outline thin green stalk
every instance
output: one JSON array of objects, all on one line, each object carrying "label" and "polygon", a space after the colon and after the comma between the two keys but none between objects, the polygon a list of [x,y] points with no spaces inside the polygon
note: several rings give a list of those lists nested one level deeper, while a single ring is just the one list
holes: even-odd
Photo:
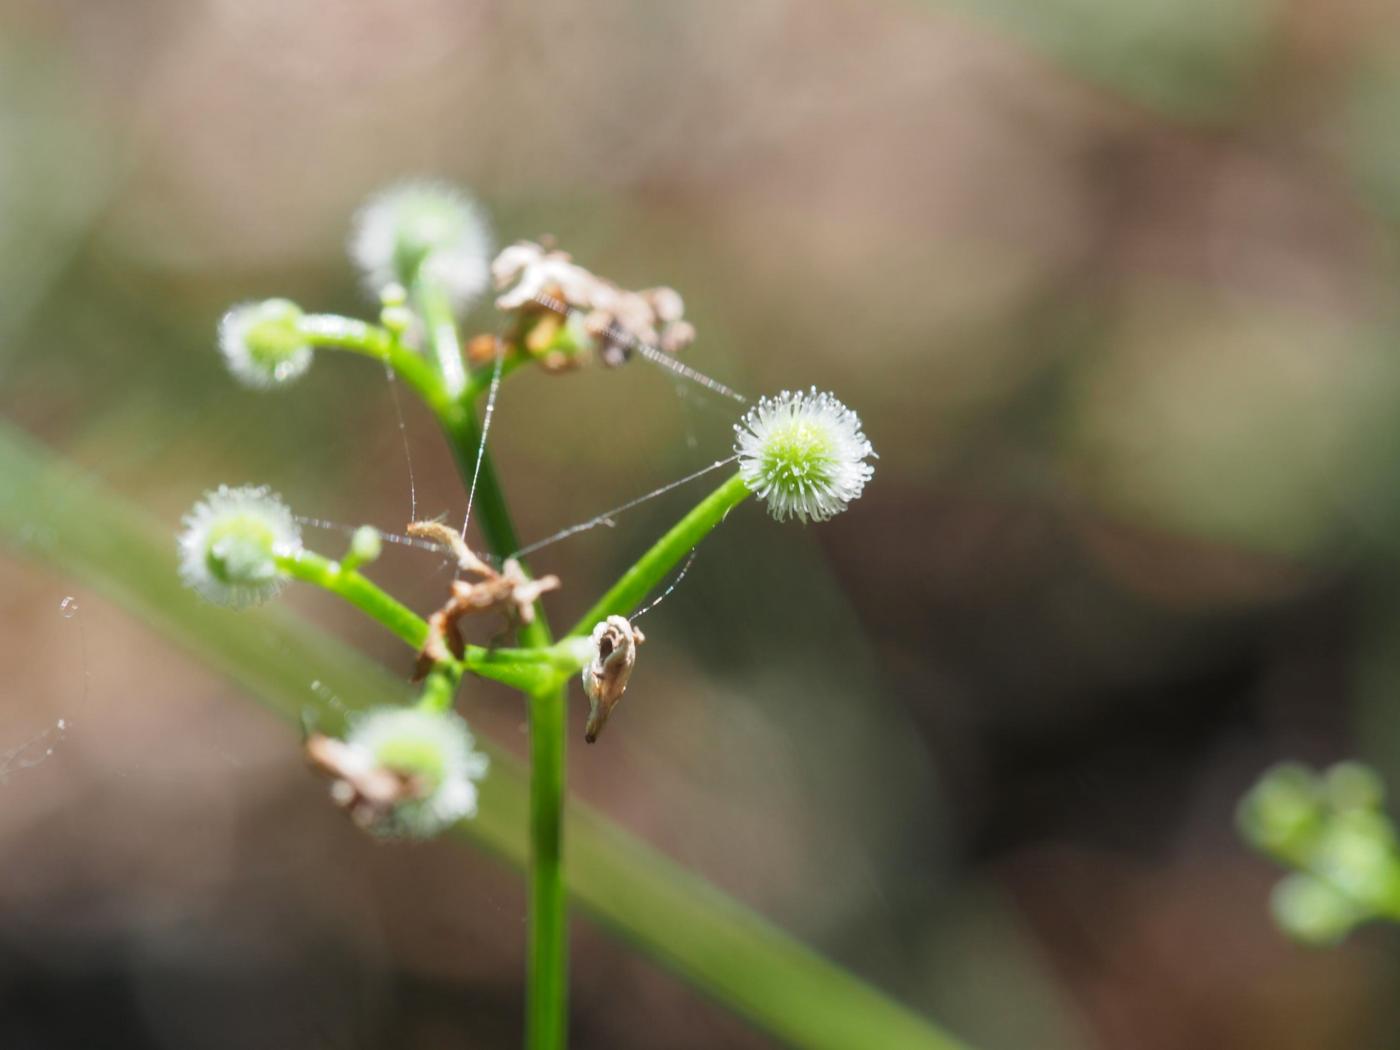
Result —
[{"label": "thin green stalk", "polygon": [[[558,1050],[566,1045],[568,961],[567,899],[563,867],[563,813],[565,785],[567,694],[565,685],[533,690],[529,697],[530,775],[530,833],[526,1045],[529,1050]],[[478,521],[490,548],[499,558],[512,554],[520,546],[489,453],[479,452],[479,431],[472,415],[466,411],[458,417],[442,420],[461,473],[469,484],[481,456],[475,499]],[[542,648],[550,645],[552,635],[541,603],[533,622],[520,628],[520,642]]]},{"label": "thin green stalk", "polygon": [[[528,922],[526,1047],[530,1050],[558,1050],[566,1045],[568,972],[567,899],[563,866],[563,813],[565,785],[567,699],[566,686],[556,685],[529,692],[530,780],[530,859],[528,869]],[[489,454],[479,450],[479,430],[473,415],[468,411],[441,421],[467,485],[481,457],[475,497],[479,525],[491,549],[499,558],[512,554],[519,546],[504,495]],[[538,604],[534,621],[519,630],[521,643],[542,648],[550,645],[551,636],[544,608]]]},{"label": "thin green stalk", "polygon": [[565,789],[567,710],[567,689],[555,686],[530,696],[530,826],[528,990],[525,1046],[531,1050],[557,1050],[567,1043],[568,989],[568,908],[563,859],[563,820]]},{"label": "thin green stalk", "polygon": [[298,330],[312,346],[322,349],[339,350],[359,354],[387,364],[406,384],[412,388],[432,411],[440,416],[455,410],[456,402],[445,388],[440,376],[424,358],[401,343],[386,329],[359,320],[331,314],[304,315],[298,323]]},{"label": "thin green stalk", "polygon": [[443,289],[431,281],[419,279],[414,282],[413,292],[420,316],[427,330],[429,346],[445,391],[452,398],[460,398],[466,388],[467,380],[455,315],[451,301]]},{"label": "thin green stalk", "polygon": [[[567,713],[567,685],[530,695],[531,796],[530,933],[528,969],[527,1046],[533,1050],[554,1050],[565,1045],[567,1025],[567,905],[563,866],[562,815],[564,798]],[[750,491],[737,474],[692,510],[628,571],[571,633],[571,637],[590,633],[594,624],[613,612],[630,612],[677,562]],[[513,553],[519,546],[502,490],[489,457],[480,451],[480,432],[472,412],[440,417],[463,477],[469,480],[477,472],[476,502],[481,527],[489,545],[499,557]],[[528,637],[522,630],[522,642],[544,647],[550,640],[542,608]]]},{"label": "thin green stalk", "polygon": [[294,554],[278,557],[278,566],[292,578],[319,586],[339,596],[385,627],[411,647],[420,649],[427,639],[427,622],[357,571],[345,568],[336,561],[302,548]]},{"label": "thin green stalk", "polygon": [[750,494],[750,489],[737,472],[693,508],[634,563],[576,624],[566,638],[590,634],[595,625],[610,615],[629,615],[676,564],[680,562],[729,512]]},{"label": "thin green stalk", "polygon": [[461,664],[438,663],[432,669],[424,682],[423,689],[417,706],[421,709],[439,714],[445,713],[451,709],[461,677]]},{"label": "thin green stalk", "polygon": [[[559,1050],[566,1045],[568,972],[567,899],[563,867],[563,815],[565,784],[567,694],[557,675],[551,684],[528,689],[530,737],[530,860],[528,868],[528,933],[526,1047],[530,1050]],[[471,398],[485,386],[467,384],[464,378],[453,404],[434,408],[465,485],[473,491],[473,507],[489,548],[500,559],[511,555],[520,548],[503,490],[482,437]],[[430,341],[448,390],[452,389],[453,364],[461,369],[460,346],[453,317],[439,293],[425,284],[418,290]],[[553,638],[542,603],[537,603],[533,622],[521,626],[518,637],[524,645],[545,649]]]},{"label": "thin green stalk", "polygon": [[[292,578],[319,586],[337,595],[382,625],[415,650],[421,649],[427,640],[428,626],[424,620],[360,573],[304,548],[294,555],[278,558],[279,567]],[[457,672],[458,678],[463,670],[524,690],[538,690],[557,681],[561,670],[567,666],[567,654],[554,649],[490,649],[467,645]]]},{"label": "thin green stalk", "polygon": [[[488,453],[483,456],[478,475],[477,462],[480,434],[471,403],[490,386],[490,372],[475,373],[467,383],[460,397],[451,396],[440,372],[423,357],[399,343],[387,329],[337,315],[319,314],[302,316],[298,328],[312,346],[356,353],[386,363],[418,395],[438,420],[445,433],[465,485],[470,486],[473,476],[477,475],[476,503],[481,512],[479,519],[489,547],[500,558],[511,554],[519,547],[498,478]],[[430,326],[430,341],[440,370],[442,359],[461,354],[450,312],[446,322]],[[503,376],[522,363],[517,355],[502,363]]]}]

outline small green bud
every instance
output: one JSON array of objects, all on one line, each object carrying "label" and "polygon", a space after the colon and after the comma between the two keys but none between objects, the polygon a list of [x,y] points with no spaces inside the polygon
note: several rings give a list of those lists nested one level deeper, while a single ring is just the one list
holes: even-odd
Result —
[{"label": "small green bud", "polygon": [[388,308],[406,306],[408,298],[406,289],[402,284],[392,281],[381,290],[380,297],[381,307]]},{"label": "small green bud", "polygon": [[1311,866],[1314,871],[1356,901],[1378,907],[1394,896],[1394,890],[1400,883],[1400,863],[1396,859],[1394,833],[1387,818],[1377,812],[1366,810],[1353,810],[1334,816],[1328,821],[1316,845]]},{"label": "small green bud", "polygon": [[380,532],[372,526],[364,525],[356,529],[352,536],[348,552],[342,562],[343,569],[353,570],[364,564],[375,561],[380,555],[382,550],[382,540]]},{"label": "small green bud", "polygon": [[1281,880],[1272,893],[1270,904],[1275,921],[1285,933],[1299,942],[1314,946],[1332,946],[1345,938],[1356,924],[1368,917],[1343,894],[1322,880],[1308,874],[1293,874]]},{"label": "small green bud", "polygon": [[232,308],[224,315],[219,327],[219,345],[229,371],[244,385],[255,388],[268,388],[289,382],[303,374],[312,364],[313,351],[299,327],[303,314],[297,304],[285,299],[271,299],[260,302],[242,304]]},{"label": "small green bud", "polygon": [[[486,775],[489,763],[487,756],[476,749],[475,740],[465,721],[454,713],[430,711],[422,708],[380,707],[356,718],[345,741],[352,775],[347,779],[362,780],[376,770],[391,774],[399,786],[393,797],[379,799],[376,805],[350,806],[360,821],[371,830],[387,836],[429,837],[460,820],[475,815],[477,807],[476,783]],[[375,802],[342,792],[352,802]]]},{"label": "small green bud", "polygon": [[1328,801],[1332,808],[1338,812],[1346,812],[1352,810],[1379,810],[1384,800],[1384,784],[1380,777],[1372,768],[1358,761],[1343,761],[1332,766],[1325,774],[1325,788]]},{"label": "small green bud", "polygon": [[399,304],[394,306],[385,306],[382,310],[380,316],[381,325],[387,330],[396,336],[402,336],[411,326],[413,319],[413,313],[406,307]]},{"label": "small green bud", "polygon": [[488,289],[491,234],[482,210],[469,196],[447,185],[415,180],[392,186],[372,197],[358,213],[349,243],[350,255],[363,274],[368,290],[380,301],[390,286],[411,287],[424,275],[442,289],[460,313]]},{"label": "small green bud", "polygon": [[265,487],[246,486],[235,488],[224,486],[205,495],[185,517],[179,539],[181,579],[210,602],[239,608],[267,601],[280,591],[284,577],[276,559],[294,554],[301,546],[299,527],[287,507]]},{"label": "small green bud", "polygon": [[1260,850],[1285,859],[1297,860],[1309,849],[1320,830],[1323,811],[1322,787],[1318,777],[1308,768],[1296,763],[1283,763],[1267,771],[1241,801],[1237,811],[1237,824],[1244,838]]}]

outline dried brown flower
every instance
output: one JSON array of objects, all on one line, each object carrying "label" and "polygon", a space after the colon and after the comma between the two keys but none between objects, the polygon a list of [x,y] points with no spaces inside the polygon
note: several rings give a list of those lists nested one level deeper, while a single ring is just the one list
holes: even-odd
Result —
[{"label": "dried brown flower", "polygon": [[613,615],[596,625],[592,633],[594,648],[593,658],[582,672],[583,687],[590,703],[590,712],[585,731],[585,742],[595,742],[611,713],[625,691],[636,660],[636,650],[645,640],[643,633],[622,616]]},{"label": "dried brown flower", "polygon": [[367,761],[364,752],[340,739],[317,733],[307,737],[304,751],[313,768],[332,780],[331,797],[336,804],[347,811],[357,825],[368,830],[385,821],[397,805],[405,801],[423,797],[426,793],[426,785],[421,778],[407,775]]},{"label": "dried brown flower", "polygon": [[563,315],[575,310],[582,317],[584,330],[596,345],[599,361],[612,368],[624,363],[639,343],[675,354],[695,340],[695,328],[683,319],[684,302],[674,289],[662,286],[631,292],[573,262],[567,253],[525,240],[505,248],[492,264],[492,275],[500,295],[495,303],[500,310],[528,313],[546,310]]},{"label": "dried brown flower", "polygon": [[448,600],[428,618],[429,631],[415,671],[415,680],[423,678],[435,663],[462,656],[465,647],[457,621],[466,615],[500,609],[505,613],[507,627],[532,623],[535,615],[534,605],[544,593],[560,589],[560,579],[553,574],[531,580],[517,559],[508,558],[499,572],[469,549],[458,532],[439,522],[410,523],[406,531],[411,536],[428,539],[441,545],[452,553],[461,571],[469,577],[452,580]]}]

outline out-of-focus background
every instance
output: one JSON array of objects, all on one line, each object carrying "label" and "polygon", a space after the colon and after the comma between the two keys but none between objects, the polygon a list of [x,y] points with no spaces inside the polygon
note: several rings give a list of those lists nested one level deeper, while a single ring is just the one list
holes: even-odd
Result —
[{"label": "out-of-focus background", "polygon": [[[1394,1045],[1400,969],[1395,932],[1374,929],[1325,954],[1292,947],[1270,926],[1265,901],[1276,872],[1236,842],[1234,800],[1271,760],[1357,755],[1400,773],[1400,383],[1395,292],[1400,191],[1400,6],[1380,0],[1006,0],[648,4],[50,0],[0,5],[0,412],[169,525],[211,484],[266,481],[311,517],[400,528],[410,513],[461,515],[465,496],[430,419],[370,364],[328,354],[292,389],[258,396],[233,386],[213,348],[216,319],[230,302],[285,294],[309,309],[369,313],[342,251],[350,214],[370,191],[404,175],[435,175],[473,188],[505,241],[550,232],[583,263],[629,286],[676,285],[701,335],[685,360],[750,395],[816,383],[858,409],[881,456],[874,482],[851,512],[823,527],[779,526],[747,505],[703,546],[687,578],[648,619],[645,658],[604,739],[585,749],[576,692],[570,787],[633,831],[984,1050],[1316,1050]],[[5,556],[0,567],[0,1046],[29,1047],[507,1047],[520,1038],[524,903],[518,874],[461,845],[375,846],[331,808],[286,727],[77,580]],[[551,534],[727,454],[732,404],[637,361],[618,372],[512,376],[499,402],[492,445],[527,539]],[[768,1040],[581,918],[575,923],[574,1034],[578,1047],[766,1047]],[[566,580],[553,606],[567,622],[701,491],[692,486],[540,553],[536,566]],[[406,654],[332,600],[293,589],[296,610],[403,671]],[[439,600],[443,577],[420,553],[391,547],[374,574],[422,610]],[[462,706],[477,728],[518,750],[525,739],[517,698],[473,684]],[[342,535],[308,534],[333,554]]]}]

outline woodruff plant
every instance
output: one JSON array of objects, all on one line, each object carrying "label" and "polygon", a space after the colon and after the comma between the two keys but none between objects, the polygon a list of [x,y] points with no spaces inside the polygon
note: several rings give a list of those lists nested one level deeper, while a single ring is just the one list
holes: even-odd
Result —
[{"label": "woodruff plant", "polygon": [[[343,739],[312,733],[306,744],[309,762],[331,779],[331,797],[364,829],[382,837],[427,837],[475,814],[478,782],[490,771],[454,701],[465,676],[493,678],[523,692],[528,701],[531,769],[527,1047],[562,1047],[566,1028],[567,950],[562,831],[567,683],[578,674],[590,706],[585,739],[595,742],[627,687],[644,637],[629,619],[657,585],[745,498],[757,494],[777,520],[825,521],[857,499],[871,476],[874,453],[855,414],[829,393],[788,391],[759,400],[736,423],[733,457],[738,469],[643,553],[560,640],[554,640],[541,597],[561,587],[557,576],[533,577],[525,563],[477,417],[477,401],[514,370],[530,364],[554,373],[585,367],[617,368],[638,354],[698,378],[674,358],[696,338],[678,293],[664,286],[629,292],[587,270],[554,247],[521,240],[490,259],[491,236],[483,211],[464,192],[434,183],[410,181],[373,196],[355,219],[349,253],[381,307],[378,323],[308,312],[284,298],[234,306],[219,324],[218,346],[234,379],[258,390],[288,385],[306,374],[319,350],[345,351],[380,361],[419,396],[438,421],[456,459],[490,555],[479,555],[466,544],[467,531],[431,521],[410,523],[409,536],[440,548],[459,569],[440,606],[424,619],[368,579],[360,570],[378,557],[382,535],[370,525],[359,528],[339,561],[304,545],[294,513],[264,486],[219,487],[194,504],[178,540],[183,581],[209,601],[240,608],[268,601],[291,579],[323,587],[360,609],[416,650],[420,697],[410,706],[387,704],[353,718]],[[492,283],[503,322],[497,332],[462,341],[459,321]],[[464,617],[498,613],[516,645],[467,645],[459,628]]]},{"label": "woodruff plant", "polygon": [[1296,940],[1314,946],[1330,946],[1342,941],[1357,925],[1378,920],[1400,921],[1400,846],[1393,823],[1383,810],[1384,787],[1375,771],[1357,761],[1344,761],[1320,773],[1298,763],[1282,763],[1267,771],[1240,802],[1236,820],[1246,841],[1293,870],[1276,885],[1271,900],[1272,913],[1281,929]]}]

